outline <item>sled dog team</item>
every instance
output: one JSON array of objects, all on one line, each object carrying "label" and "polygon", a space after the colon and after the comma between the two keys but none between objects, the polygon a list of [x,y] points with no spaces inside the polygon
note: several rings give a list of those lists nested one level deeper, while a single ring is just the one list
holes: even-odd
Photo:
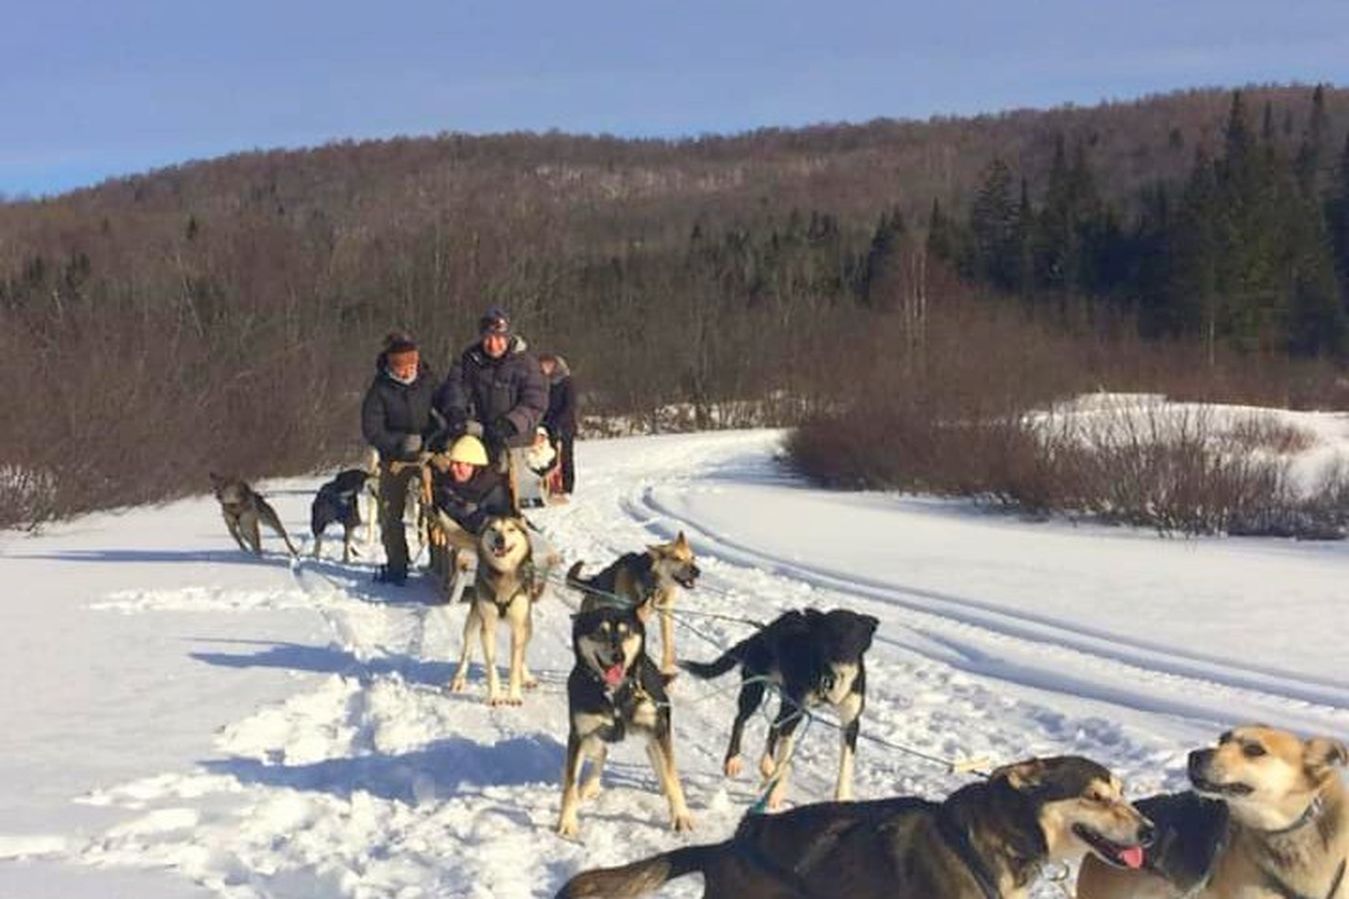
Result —
[{"label": "sled dog team", "polygon": [[[589,579],[577,562],[565,579],[583,598],[571,628],[574,663],[566,685],[569,713],[558,834],[577,836],[581,803],[598,795],[608,747],[630,735],[643,739],[676,831],[693,828],[675,761],[670,683],[679,668],[698,678],[717,678],[739,667],[741,684],[724,760],[726,777],[740,775],[742,729],[772,688],[781,698],[759,765],[765,808],[776,812],[785,801],[795,731],[812,708],[828,705],[838,717],[841,744],[834,800],[768,815],[748,814],[730,839],[714,844],[690,845],[614,868],[583,871],[563,886],[557,897],[638,897],[687,874],[702,874],[705,896],[717,899],[780,899],[914,897],[997,899],[1026,896],[1045,864],[1082,860],[1075,895],[1084,899],[1349,899],[1349,801],[1340,771],[1349,763],[1349,750],[1339,739],[1301,737],[1262,725],[1236,728],[1189,756],[1190,791],[1127,802],[1119,779],[1089,759],[1072,756],[1031,759],[1004,767],[937,802],[911,797],[851,802],[853,768],[866,687],[864,658],[879,621],[844,609],[789,611],[711,661],[676,660],[673,622],[678,591],[695,588],[700,569],[683,533],[674,540],[622,556]],[[488,703],[517,705],[535,683],[526,663],[532,608],[546,587],[535,567],[525,522],[515,516],[494,517],[475,535],[447,521],[438,522],[454,549],[477,556],[461,655],[450,689],[465,690],[475,631],[486,661]],[[229,533],[245,551],[260,552],[259,524],[268,524],[296,553],[273,508],[245,482],[211,476]],[[352,468],[321,488],[312,508],[316,547],[324,526],[339,522],[344,528],[344,561],[351,557],[357,495],[370,489],[370,472]],[[495,663],[495,630],[504,621],[511,632],[509,675],[503,690]],[[661,623],[661,664],[648,653],[647,625],[657,615]]]}]

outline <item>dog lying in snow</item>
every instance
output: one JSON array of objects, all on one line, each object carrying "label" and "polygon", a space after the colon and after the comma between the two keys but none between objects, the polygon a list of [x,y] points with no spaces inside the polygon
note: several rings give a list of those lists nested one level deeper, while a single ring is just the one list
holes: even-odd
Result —
[{"label": "dog lying in snow", "polygon": [[1079,756],[1028,760],[996,770],[988,780],[969,784],[939,803],[908,797],[863,802],[814,804],[776,815],[746,815],[730,840],[717,844],[680,847],[624,866],[585,872],[568,881],[556,899],[632,899],[686,874],[701,873],[705,897],[717,899],[1021,899],[1045,863],[1091,856],[1111,865],[1136,868],[1144,862],[1144,846],[1152,840],[1152,824],[1123,798],[1120,782],[1105,768]]}]

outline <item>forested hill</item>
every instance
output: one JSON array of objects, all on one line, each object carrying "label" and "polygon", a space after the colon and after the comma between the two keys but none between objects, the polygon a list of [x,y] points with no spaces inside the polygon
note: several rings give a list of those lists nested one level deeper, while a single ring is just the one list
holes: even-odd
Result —
[{"label": "forested hill", "polygon": [[[591,406],[640,411],[661,403],[826,392],[840,342],[920,294],[925,304],[962,290],[1056,298],[1041,308],[1105,308],[1138,324],[1138,333],[1205,342],[1210,363],[1218,350],[1336,356],[1344,353],[1344,178],[1339,167],[1349,123],[1349,91],[1293,86],[1185,92],[1097,106],[906,122],[887,120],[674,141],[538,134],[409,138],[240,154],[115,180],[54,199],[0,203],[0,419],[19,424],[0,437],[0,463],[49,467],[52,447],[79,445],[81,458],[63,461],[63,486],[96,503],[128,501],[193,477],[214,460],[244,471],[300,469],[343,455],[355,441],[354,413],[381,335],[393,327],[412,328],[442,371],[486,302],[506,304],[535,345],[564,352],[581,375]],[[142,446],[170,446],[151,479]],[[267,435],[244,446],[239,432]]]},{"label": "forested hill", "polygon": [[[667,213],[704,214],[754,215],[793,209],[829,209],[836,215],[874,220],[880,202],[897,204],[910,216],[925,215],[934,198],[961,205],[996,155],[1043,189],[1057,141],[1086,145],[1106,199],[1126,201],[1151,182],[1184,178],[1199,148],[1220,149],[1232,91],[1210,88],[1095,106],[1013,111],[967,118],[935,117],[926,121],[877,120],[860,125],[840,124],[671,141],[524,133],[477,137],[456,134],[332,144],[308,150],[245,153],[119,179],[39,205],[44,209],[86,215],[192,212],[230,214],[268,200],[279,215],[322,209],[329,214],[377,211],[381,203],[417,197],[459,201],[473,197],[471,187],[551,199],[570,204],[648,203]],[[1275,136],[1290,148],[1297,147],[1310,121],[1312,87],[1249,87],[1242,93],[1253,116],[1271,115]],[[1331,143],[1349,128],[1349,91],[1329,88],[1324,91]],[[5,210],[6,228],[34,219],[32,205]]]}]

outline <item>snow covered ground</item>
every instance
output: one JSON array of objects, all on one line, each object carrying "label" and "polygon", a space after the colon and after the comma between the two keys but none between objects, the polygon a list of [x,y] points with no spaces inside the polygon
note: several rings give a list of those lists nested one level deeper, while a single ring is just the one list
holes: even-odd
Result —
[{"label": "snow covered ground", "polygon": [[[583,808],[579,843],[554,836],[566,721],[564,682],[570,663],[568,606],[554,595],[540,603],[530,661],[543,684],[519,709],[485,707],[480,681],[467,696],[446,693],[465,612],[429,606],[431,587],[386,588],[370,583],[368,564],[250,559],[232,547],[211,498],[83,518],[35,537],[0,532],[3,717],[0,757],[0,897],[186,897],[547,897],[578,868],[624,861],[690,839],[667,831],[665,805],[639,744],[624,744],[611,753],[606,792]],[[1248,539],[1173,540],[1121,529],[1021,522],[955,502],[814,491],[785,475],[774,460],[780,434],[758,431],[585,442],[577,447],[582,491],[575,503],[532,515],[568,559],[597,563],[685,530],[705,564],[700,588],[680,601],[687,608],[764,620],[783,608],[849,606],[883,620],[870,658],[864,734],[944,757],[984,756],[996,762],[1067,751],[1089,755],[1120,771],[1138,794],[1182,784],[1184,754],[1235,721],[1259,720],[1313,733],[1349,734],[1349,678],[1340,662],[1349,633],[1349,545]],[[701,841],[725,838],[757,794],[752,780],[725,781],[719,766],[735,697],[726,681],[676,683],[677,756]],[[856,769],[859,798],[909,792],[940,797],[965,778],[865,739]],[[823,724],[808,728],[797,754],[791,799],[802,802],[831,796],[837,737]],[[705,619],[678,633],[681,654],[705,659],[749,632],[737,621]],[[314,481],[266,485],[292,534],[304,534]],[[1349,423],[1341,417],[1319,431],[1349,447]],[[698,896],[697,878],[687,878],[661,895]],[[755,752],[767,724],[753,721],[746,748]]]}]

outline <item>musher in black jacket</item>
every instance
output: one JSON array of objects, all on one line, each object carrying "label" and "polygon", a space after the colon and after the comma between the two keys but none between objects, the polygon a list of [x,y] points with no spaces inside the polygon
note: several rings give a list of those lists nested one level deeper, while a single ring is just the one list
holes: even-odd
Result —
[{"label": "musher in black jacket", "polygon": [[433,410],[434,380],[431,372],[421,360],[416,343],[407,334],[395,333],[387,337],[384,349],[377,359],[377,373],[364,398],[361,414],[362,431],[366,441],[378,451],[380,459],[380,518],[386,563],[376,575],[376,580],[401,585],[407,578],[408,551],[403,521],[409,484],[418,474],[415,466],[407,467],[394,474],[390,463],[415,461],[437,429],[436,415]]}]

